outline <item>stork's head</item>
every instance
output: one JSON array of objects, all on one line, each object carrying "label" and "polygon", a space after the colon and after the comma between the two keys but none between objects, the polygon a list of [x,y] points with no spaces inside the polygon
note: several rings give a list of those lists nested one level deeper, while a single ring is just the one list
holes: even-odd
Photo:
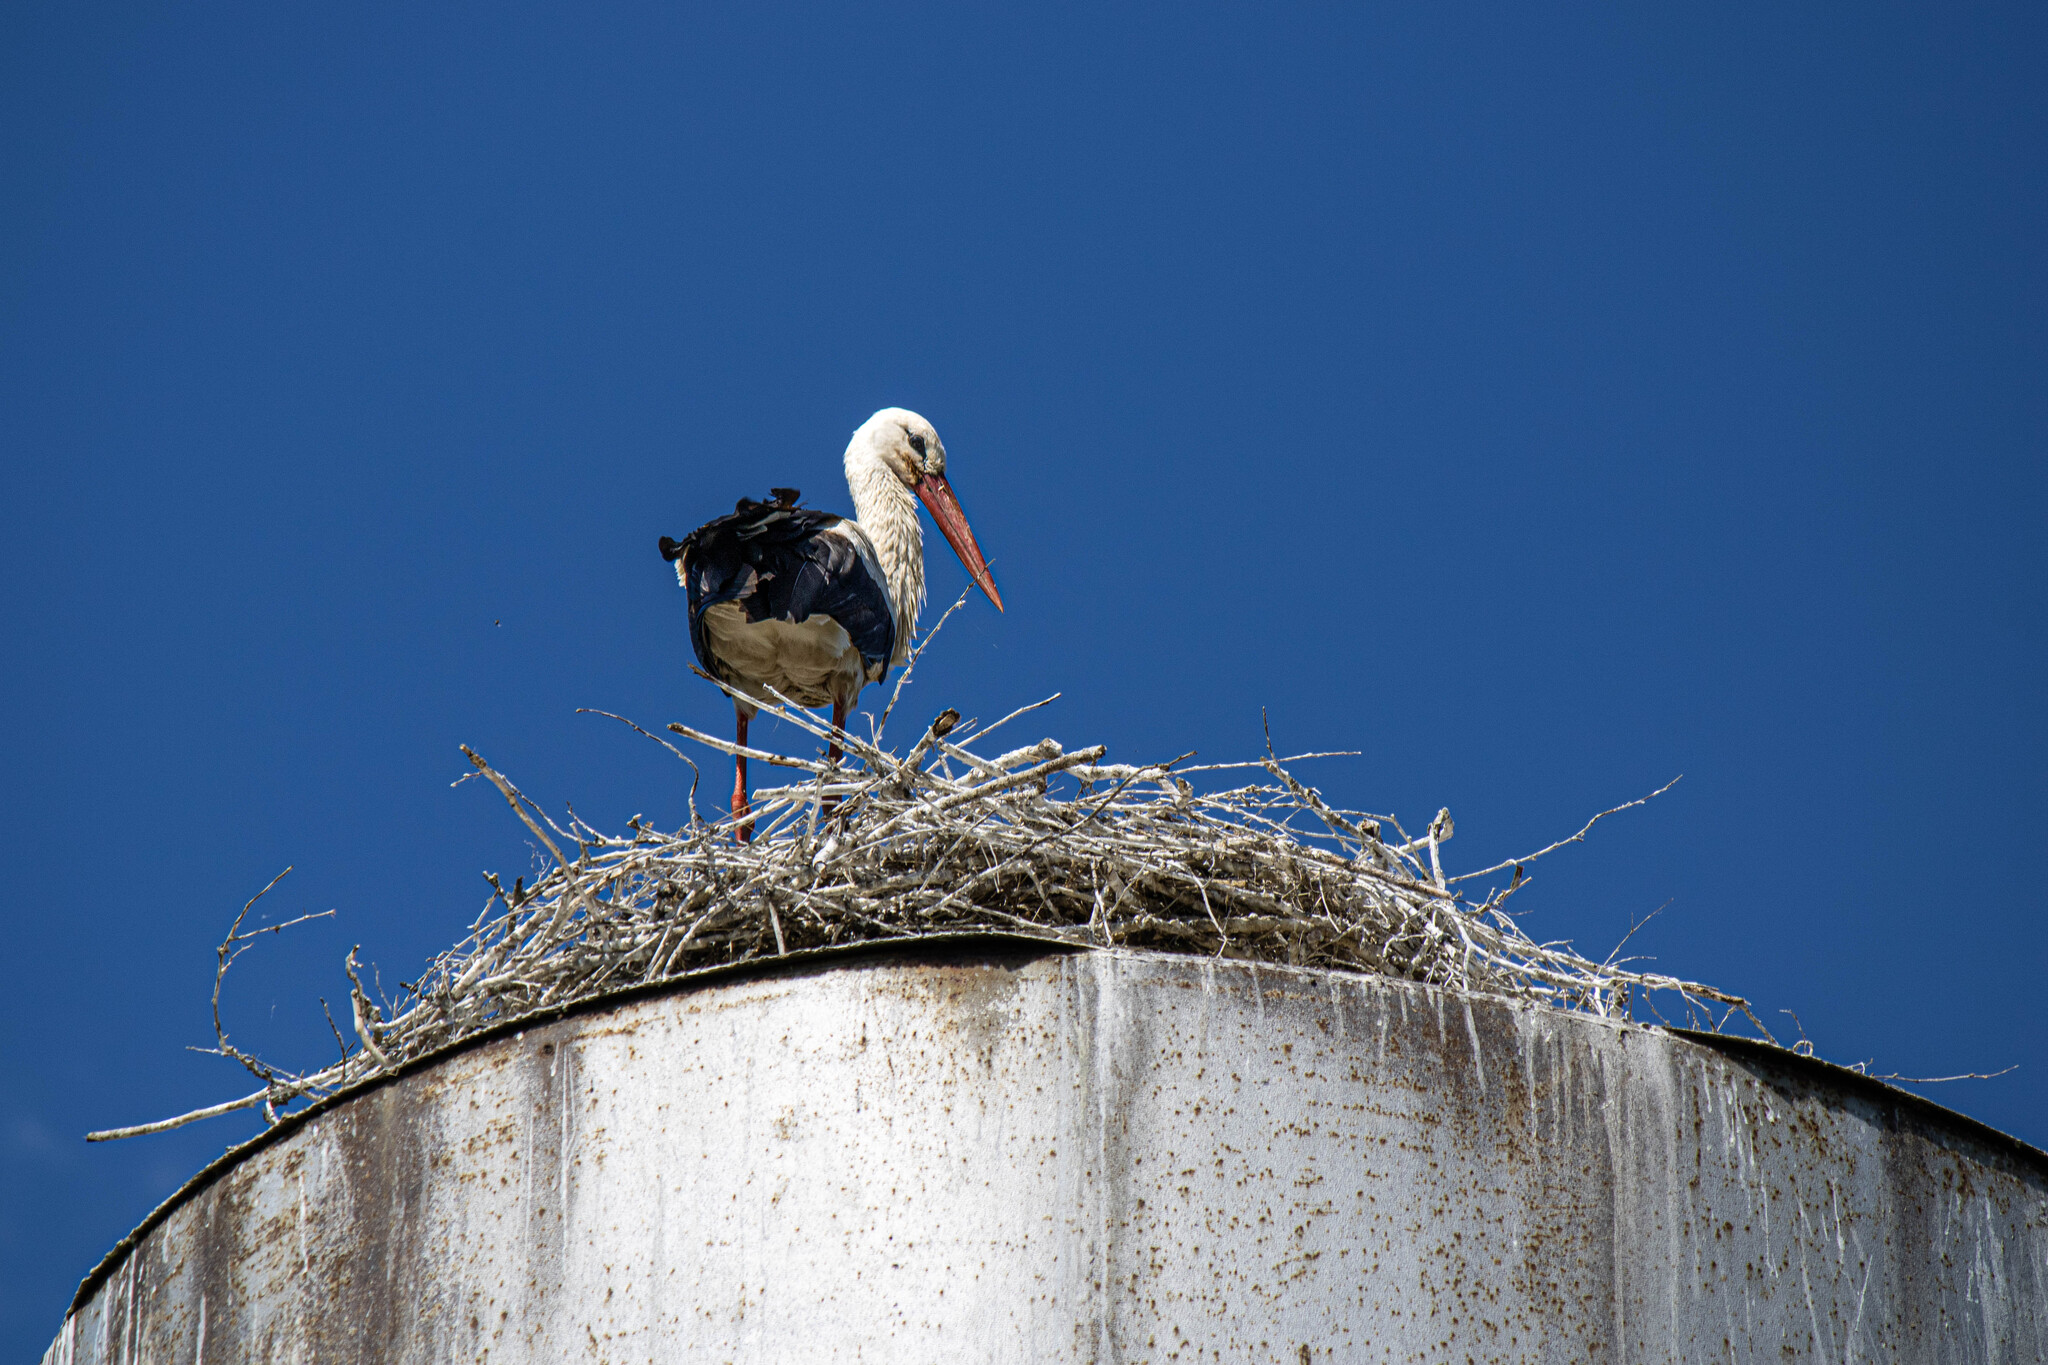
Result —
[{"label": "stork's head", "polygon": [[945,449],[931,423],[917,413],[902,408],[885,408],[875,413],[854,434],[845,458],[850,483],[879,467],[920,499],[976,584],[980,586],[1000,612],[1003,604],[987,565],[947,479]]}]

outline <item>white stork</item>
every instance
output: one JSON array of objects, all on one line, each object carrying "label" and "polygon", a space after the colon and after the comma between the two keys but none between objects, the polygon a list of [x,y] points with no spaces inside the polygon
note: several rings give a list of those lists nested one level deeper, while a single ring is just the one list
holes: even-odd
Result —
[{"label": "white stork", "polygon": [[[659,547],[687,594],[691,643],[701,667],[735,692],[737,744],[745,748],[749,723],[771,688],[803,706],[831,706],[833,729],[840,733],[862,687],[906,660],[925,595],[922,532],[916,504],[921,500],[973,579],[1001,611],[1001,598],[946,476],[946,451],[928,420],[903,408],[884,408],[855,430],[843,463],[857,519],[798,507],[796,490],[773,488],[769,503],[742,499],[734,513],[701,526],[679,543],[664,535]],[[732,810],[740,840],[750,839],[746,757],[737,756]],[[827,760],[836,764],[842,752],[835,736]]]}]

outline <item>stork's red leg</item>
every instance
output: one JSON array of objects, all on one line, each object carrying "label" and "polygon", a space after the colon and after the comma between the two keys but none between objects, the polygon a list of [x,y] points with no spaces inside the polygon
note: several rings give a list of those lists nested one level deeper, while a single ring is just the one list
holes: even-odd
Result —
[{"label": "stork's red leg", "polygon": [[[842,756],[840,737],[844,732],[850,704],[843,698],[834,698],[832,720],[833,734],[828,744],[828,765],[836,768]],[[838,797],[827,798],[823,805],[824,812],[829,813],[836,808]]]},{"label": "stork's red leg", "polygon": [[840,737],[844,730],[849,708],[845,699],[836,699],[833,704],[833,712],[832,723],[834,732],[828,746],[828,764],[835,767],[839,762],[843,753]]},{"label": "stork's red leg", "polygon": [[[735,835],[737,842],[750,843],[753,831],[747,792],[747,758],[742,755],[736,757],[735,785],[732,800],[732,814],[736,824]],[[736,745],[746,747],[749,720],[748,714],[736,708]]]}]

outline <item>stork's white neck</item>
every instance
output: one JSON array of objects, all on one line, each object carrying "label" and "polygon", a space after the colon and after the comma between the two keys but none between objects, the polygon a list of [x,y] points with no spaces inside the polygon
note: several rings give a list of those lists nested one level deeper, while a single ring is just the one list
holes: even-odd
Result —
[{"label": "stork's white neck", "polygon": [[892,663],[900,664],[907,658],[925,596],[921,522],[918,513],[918,500],[875,451],[865,428],[857,432],[845,455],[845,471],[859,526],[873,543],[889,590],[896,626],[896,648]]}]

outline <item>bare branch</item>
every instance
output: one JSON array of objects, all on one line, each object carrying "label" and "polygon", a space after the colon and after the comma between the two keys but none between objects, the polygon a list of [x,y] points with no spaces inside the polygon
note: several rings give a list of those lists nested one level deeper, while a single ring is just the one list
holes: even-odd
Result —
[{"label": "bare branch", "polygon": [[1583,842],[1586,835],[1600,820],[1625,810],[1644,805],[1671,789],[1684,775],[1680,774],[1646,796],[1596,814],[1576,833],[1545,847],[1532,854],[1506,861],[1449,879],[1452,884],[1488,875],[1529,863],[1569,844]]},{"label": "bare branch", "polygon": [[515,813],[554,858],[557,864],[566,868],[569,862],[548,835],[528,812],[515,788],[480,756],[466,745],[459,745],[461,750],[477,770],[497,787]]},{"label": "bare branch", "polygon": [[1932,1084],[1975,1079],[1996,1079],[2019,1069],[2019,1064],[2014,1064],[1999,1071],[1988,1073],[1963,1073],[1955,1075],[1935,1077],[1911,1077],[1891,1073],[1881,1074],[1865,1073],[1874,1079],[1915,1084]]},{"label": "bare branch", "polygon": [[879,745],[886,729],[887,722],[924,652],[936,639],[950,617],[964,606],[975,587],[971,582],[957,600],[942,615],[911,653],[900,672],[890,697],[872,732],[872,742]]},{"label": "bare branch", "polygon": [[94,1131],[84,1135],[87,1142],[100,1142],[147,1135],[168,1131],[190,1123],[262,1105],[270,1093],[267,1088],[240,1098],[200,1109],[172,1118],[128,1127]]},{"label": "bare branch", "polygon": [[693,776],[687,799],[687,805],[692,825],[698,823],[698,817],[694,802],[694,796],[701,778],[701,772],[695,762],[673,745],[644,729],[625,717],[593,708],[578,708],[576,713],[601,715],[618,721],[660,745],[691,768]]}]

